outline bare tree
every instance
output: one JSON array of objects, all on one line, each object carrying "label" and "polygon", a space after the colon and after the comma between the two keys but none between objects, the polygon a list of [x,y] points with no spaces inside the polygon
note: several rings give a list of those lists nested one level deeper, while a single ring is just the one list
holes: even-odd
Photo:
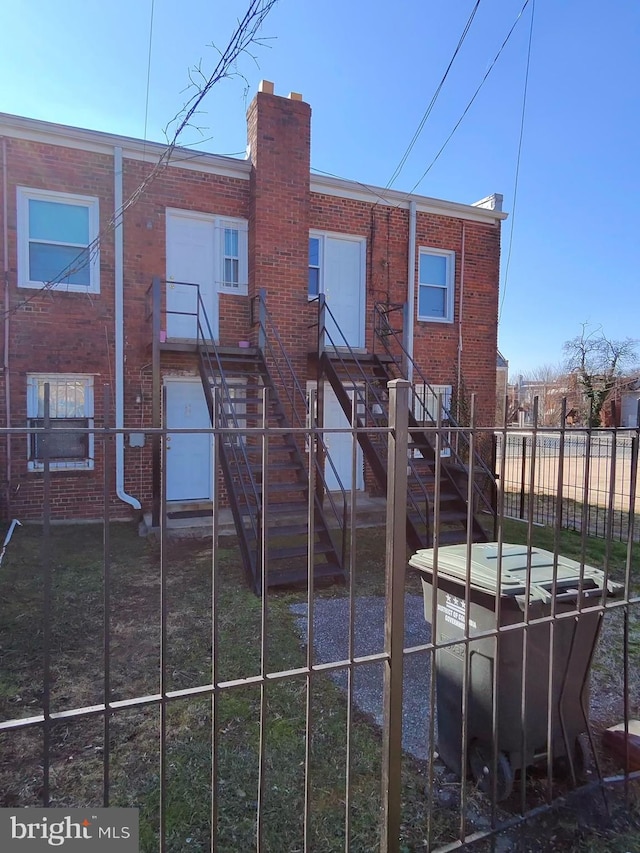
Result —
[{"label": "bare tree", "polygon": [[623,368],[629,365],[637,359],[636,341],[630,338],[619,340],[610,339],[605,335],[601,325],[589,332],[589,323],[583,323],[581,334],[563,344],[566,357],[566,368],[576,376],[578,384],[590,406],[589,420],[590,426],[601,426],[601,414],[604,404],[613,390],[618,379],[623,373]]}]

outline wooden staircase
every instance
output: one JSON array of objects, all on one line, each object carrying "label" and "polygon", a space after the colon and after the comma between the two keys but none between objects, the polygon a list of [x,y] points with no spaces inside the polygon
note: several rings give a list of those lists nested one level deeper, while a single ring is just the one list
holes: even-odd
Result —
[{"label": "wooden staircase", "polygon": [[[407,497],[407,540],[409,547],[415,550],[433,545],[436,495],[436,469],[439,469],[438,522],[438,541],[440,545],[461,543],[467,540],[468,512],[467,494],[468,468],[453,451],[451,459],[441,459],[438,467],[436,463],[434,422],[427,428],[415,418],[414,412],[422,409],[415,405],[416,390],[413,385],[409,415],[409,447]],[[347,417],[351,420],[353,408],[350,392],[354,395],[357,426],[361,428],[371,427],[371,432],[358,432],[358,439],[367,462],[380,488],[387,491],[387,435],[379,429],[388,427],[388,401],[387,384],[391,379],[403,378],[403,361],[390,346],[382,347],[382,352],[371,354],[356,352],[344,341],[324,339],[328,345],[320,346],[319,359],[321,370],[329,382]],[[477,514],[471,514],[471,541],[487,541],[489,537]],[[337,325],[323,299],[319,303],[320,342],[324,337],[326,313],[331,317],[334,336]],[[483,508],[490,514],[493,510],[488,503]],[[479,504],[484,497],[479,489]],[[389,330],[385,329],[385,337],[389,338]],[[486,467],[478,457],[477,463]]]},{"label": "wooden staircase", "polygon": [[[282,401],[282,384],[275,381],[262,348],[222,350],[206,335],[199,336],[198,347],[200,373],[212,424],[222,430],[218,440],[218,454],[248,582],[258,595],[267,587],[306,584],[309,576],[308,564],[311,553],[313,583],[345,581],[344,530],[347,509],[338,505],[331,495],[322,501],[322,489],[315,489],[309,501],[309,464],[304,447],[305,434],[292,431],[291,420],[301,405],[303,427],[306,398]],[[316,465],[315,472],[322,486],[321,472]]]}]

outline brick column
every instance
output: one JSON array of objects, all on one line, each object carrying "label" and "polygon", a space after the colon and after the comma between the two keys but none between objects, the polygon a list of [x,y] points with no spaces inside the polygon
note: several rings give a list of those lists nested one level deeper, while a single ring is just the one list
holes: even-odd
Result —
[{"label": "brick column", "polygon": [[306,355],[312,334],[306,327],[307,305],[309,213],[310,199],[310,106],[293,92],[287,98],[273,95],[273,84],[263,81],[247,113],[249,150],[252,167],[250,189],[249,236],[249,294],[251,299],[263,287],[267,293],[267,305],[303,387],[306,375]]}]

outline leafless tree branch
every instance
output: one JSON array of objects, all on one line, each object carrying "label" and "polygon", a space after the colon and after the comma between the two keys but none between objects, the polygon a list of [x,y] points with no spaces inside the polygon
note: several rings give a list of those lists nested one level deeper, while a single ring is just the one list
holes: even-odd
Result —
[{"label": "leafless tree branch", "polygon": [[169,164],[182,134],[187,127],[195,127],[191,123],[200,106],[214,86],[223,79],[238,75],[236,64],[239,57],[247,52],[252,44],[262,45],[265,40],[257,36],[261,27],[278,0],[250,0],[246,13],[238,23],[225,49],[221,51],[217,48],[219,59],[213,71],[207,76],[202,70],[201,61],[188,71],[189,83],[185,91],[195,88],[194,93],[167,126],[176,125],[172,134],[167,134],[168,144],[149,173],[135,190],[109,220],[106,226],[86,248],[52,280],[10,309],[8,313],[13,313],[23,308],[44,292],[50,291],[58,285],[62,284],[93,261],[99,252],[101,241],[119,225],[125,212],[136,203],[149,186]]}]

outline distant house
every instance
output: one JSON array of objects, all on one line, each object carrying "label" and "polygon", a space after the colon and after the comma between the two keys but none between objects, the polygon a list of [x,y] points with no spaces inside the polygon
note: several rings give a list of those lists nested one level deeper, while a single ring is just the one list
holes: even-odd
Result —
[{"label": "distant house", "polygon": [[638,425],[638,411],[640,400],[640,376],[623,376],[617,380],[604,411],[607,425],[612,425],[635,429]]}]

